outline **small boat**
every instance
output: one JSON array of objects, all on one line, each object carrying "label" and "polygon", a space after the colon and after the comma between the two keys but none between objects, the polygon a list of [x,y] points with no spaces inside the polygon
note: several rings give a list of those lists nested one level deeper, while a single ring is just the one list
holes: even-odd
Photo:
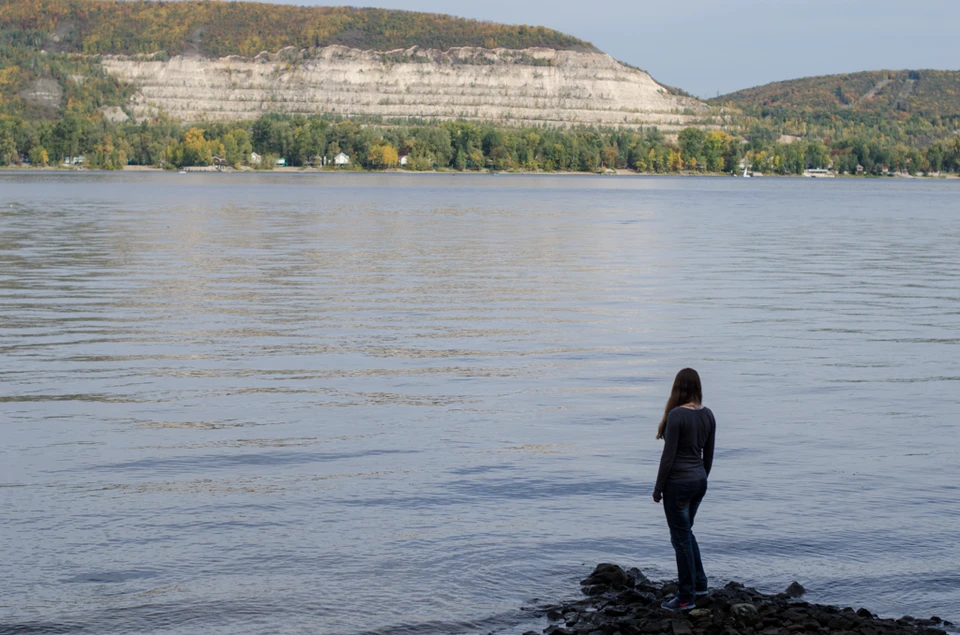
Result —
[{"label": "small boat", "polygon": [[186,174],[188,173],[184,170],[180,170],[179,173],[180,174]]},{"label": "small boat", "polygon": [[743,174],[743,178],[751,178],[752,176],[749,172],[748,174],[748,170],[745,166]]}]

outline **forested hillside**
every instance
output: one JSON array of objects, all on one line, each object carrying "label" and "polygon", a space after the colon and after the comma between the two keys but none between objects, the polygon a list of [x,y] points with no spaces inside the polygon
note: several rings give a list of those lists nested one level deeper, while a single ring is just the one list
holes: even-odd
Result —
[{"label": "forested hillside", "polygon": [[891,120],[905,121],[914,116],[930,119],[960,117],[960,71],[917,70],[890,71],[882,70],[840,75],[819,76],[773,83],[736,92],[713,99],[713,103],[731,105],[753,114],[764,117],[794,117],[799,116],[838,117],[848,120],[868,121]]},{"label": "forested hillside", "polygon": [[440,49],[468,46],[517,49],[540,47],[569,50],[596,50],[588,43],[547,28],[474,21],[443,15],[376,9],[359,9],[344,7],[306,7],[248,2],[191,1],[29,0],[0,0],[0,29],[43,33],[53,50],[85,53],[150,54],[161,52],[171,55],[193,53],[220,57],[233,54],[248,56],[289,46],[305,48],[339,44],[362,49],[385,51],[415,46]]},{"label": "forested hillside", "polygon": [[733,93],[710,100],[711,105],[724,109],[754,151],[753,163],[769,170],[777,164],[769,161],[794,139],[822,141],[830,148],[834,168],[839,172],[875,174],[950,170],[956,169],[952,160],[960,146],[960,71],[873,71],[842,75],[821,76],[774,83]]}]

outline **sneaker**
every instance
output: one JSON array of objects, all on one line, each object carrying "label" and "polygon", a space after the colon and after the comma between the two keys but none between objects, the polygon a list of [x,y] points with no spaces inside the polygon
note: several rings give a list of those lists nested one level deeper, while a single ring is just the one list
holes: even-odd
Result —
[{"label": "sneaker", "polygon": [[691,602],[682,603],[678,596],[677,596],[661,604],[661,608],[671,612],[691,610],[691,609],[695,608],[695,604]]}]

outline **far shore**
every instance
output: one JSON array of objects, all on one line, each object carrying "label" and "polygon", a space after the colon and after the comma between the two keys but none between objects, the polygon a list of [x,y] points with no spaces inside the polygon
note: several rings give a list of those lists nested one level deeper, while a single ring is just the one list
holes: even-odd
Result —
[{"label": "far shore", "polygon": [[[267,170],[257,170],[246,166],[240,169],[230,168],[219,170],[212,166],[194,167],[186,167],[181,170],[160,168],[153,166],[129,165],[119,170],[92,170],[80,167],[51,166],[39,167],[21,165],[0,167],[0,172],[55,172],[59,173],[76,172],[118,172],[175,173],[182,171],[188,173],[203,173],[262,174],[266,173],[293,174],[392,174],[415,175],[441,174],[460,175],[514,175],[537,176],[619,176],[660,177],[667,176],[728,178],[741,176],[722,173],[714,173],[686,171],[668,173],[640,172],[629,169],[608,170],[603,172],[561,171],[492,170],[472,171],[440,170],[416,171],[395,168],[382,170],[350,169],[331,169],[308,167],[278,167]],[[824,178],[859,179],[883,179],[888,178],[938,180],[953,180],[960,179],[960,174],[928,174],[844,175],[832,174]],[[770,174],[754,174],[752,178],[816,178],[806,174],[788,174],[784,175]]]}]

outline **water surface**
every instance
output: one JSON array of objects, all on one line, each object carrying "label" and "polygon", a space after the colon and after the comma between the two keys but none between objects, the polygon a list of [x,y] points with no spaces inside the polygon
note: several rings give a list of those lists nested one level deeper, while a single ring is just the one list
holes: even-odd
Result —
[{"label": "water surface", "polygon": [[713,583],[736,579],[771,592],[799,579],[812,601],[867,607],[884,615],[940,616],[960,622],[960,471],[957,414],[960,410],[960,183],[946,181],[332,175],[18,174],[0,177],[0,633],[512,633],[543,626],[528,609],[577,594],[578,582],[598,561],[615,561],[666,579],[676,571],[661,509],[649,499],[661,447],[653,437],[672,377],[683,365],[698,368],[719,424],[717,460],[696,530]]}]

